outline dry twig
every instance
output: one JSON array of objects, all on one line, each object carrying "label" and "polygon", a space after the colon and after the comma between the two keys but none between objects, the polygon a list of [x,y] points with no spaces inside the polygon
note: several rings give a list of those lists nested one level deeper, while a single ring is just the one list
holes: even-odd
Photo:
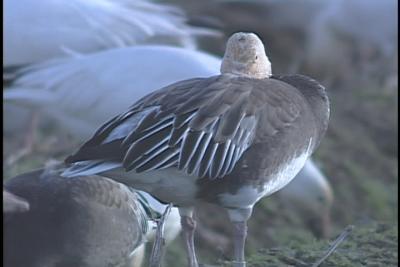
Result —
[{"label": "dry twig", "polygon": [[328,250],[324,253],[323,257],[313,264],[312,267],[317,267],[329,257],[334,251],[345,239],[351,232],[354,228],[354,226],[349,224],[339,236],[332,244]]}]

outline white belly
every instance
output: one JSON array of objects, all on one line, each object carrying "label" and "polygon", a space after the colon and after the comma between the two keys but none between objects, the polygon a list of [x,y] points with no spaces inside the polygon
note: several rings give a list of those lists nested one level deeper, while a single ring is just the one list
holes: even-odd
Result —
[{"label": "white belly", "polygon": [[261,189],[260,186],[247,185],[240,188],[235,194],[227,193],[221,194],[219,195],[221,202],[230,207],[246,208],[250,208],[259,200],[263,197],[268,196],[278,191],[287,185],[298,174],[305,164],[310,155],[311,139],[308,146],[308,148],[301,155],[297,157],[292,159],[288,164],[284,165],[273,174],[269,176],[268,182],[263,185]]}]

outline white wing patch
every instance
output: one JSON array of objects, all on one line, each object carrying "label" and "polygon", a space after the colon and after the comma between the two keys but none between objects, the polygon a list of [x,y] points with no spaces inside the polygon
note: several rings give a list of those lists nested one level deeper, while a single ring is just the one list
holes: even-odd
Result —
[{"label": "white wing patch", "polygon": [[156,107],[152,107],[145,109],[141,112],[130,117],[113,129],[107,137],[102,143],[103,144],[108,143],[114,140],[124,138],[131,132],[136,128],[143,118],[153,111],[159,109],[159,106],[154,106]]},{"label": "white wing patch", "polygon": [[[156,123],[148,123],[157,112],[157,107],[153,110],[148,109],[146,114],[142,114],[140,118],[141,122],[134,121],[137,131],[132,131],[132,127],[121,127],[118,131],[113,130],[112,134],[119,137],[124,133],[126,137],[122,145],[127,145],[128,149],[124,158],[124,166],[128,171],[133,170],[139,172],[150,171],[168,168],[172,166],[177,166],[179,170],[184,170],[187,174],[202,177],[207,176],[211,178],[223,177],[232,171],[237,161],[250,145],[253,139],[257,121],[255,117],[251,116],[243,118],[237,123],[237,127],[231,137],[220,143],[214,139],[220,129],[220,123],[223,117],[217,117],[201,130],[195,130],[190,127],[190,123],[192,119],[196,118],[196,112],[178,116],[169,116],[162,118],[158,118]],[[131,128],[131,133],[126,135],[127,128]]]},{"label": "white wing patch", "polygon": [[110,162],[102,160],[88,160],[86,161],[82,161],[74,163],[68,168],[64,170],[61,174],[61,176],[69,178],[81,176],[85,176],[94,175],[117,168],[121,167],[122,164],[117,162]]},{"label": "white wing patch", "polygon": [[287,185],[301,170],[304,166],[307,160],[310,155],[310,151],[312,140],[310,138],[309,144],[306,151],[298,157],[293,159],[290,163],[286,165],[281,169],[277,171],[274,175],[272,175],[273,178],[264,186],[263,191],[263,196],[267,196],[272,194],[278,191]]}]

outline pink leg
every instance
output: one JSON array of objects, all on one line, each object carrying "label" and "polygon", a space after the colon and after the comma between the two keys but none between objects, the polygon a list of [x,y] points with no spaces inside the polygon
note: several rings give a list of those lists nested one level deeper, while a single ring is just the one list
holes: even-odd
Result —
[{"label": "pink leg", "polygon": [[234,230],[234,256],[235,260],[233,262],[233,267],[245,267],[246,265],[244,252],[245,248],[245,243],[247,235],[247,223],[246,221],[244,222],[233,222]]},{"label": "pink leg", "polygon": [[186,249],[188,259],[189,267],[197,267],[199,266],[197,260],[195,252],[194,239],[194,234],[196,226],[196,222],[193,217],[192,215],[192,211],[188,212],[183,212],[180,208],[181,218],[182,233],[185,244],[185,251]]},{"label": "pink leg", "polygon": [[244,208],[242,209],[239,208],[235,209],[227,209],[231,222],[234,227],[234,256],[233,267],[246,267],[245,254],[244,256],[245,248],[245,243],[247,235],[247,222],[250,217],[252,212],[252,208]]}]

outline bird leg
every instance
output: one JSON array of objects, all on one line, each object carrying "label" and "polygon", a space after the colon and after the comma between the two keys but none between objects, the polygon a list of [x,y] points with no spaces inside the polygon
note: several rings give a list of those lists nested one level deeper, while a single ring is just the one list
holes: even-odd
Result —
[{"label": "bird leg", "polygon": [[196,226],[196,222],[193,217],[193,213],[191,209],[187,214],[186,210],[182,211],[184,209],[179,209],[181,215],[181,219],[182,233],[185,244],[185,248],[187,255],[188,259],[189,267],[199,267],[195,253],[194,238],[194,234]]},{"label": "bird leg", "polygon": [[234,242],[234,260],[232,263],[232,267],[246,267],[245,254],[244,256],[245,248],[245,243],[247,235],[247,221],[250,217],[252,212],[252,208],[247,208],[241,209],[227,209],[230,220],[234,227],[234,232],[233,236]]},{"label": "bird leg", "polygon": [[156,235],[151,254],[150,258],[150,262],[149,266],[152,267],[159,267],[161,266],[162,258],[164,254],[165,242],[164,234],[165,222],[171,210],[173,204],[169,204],[165,210],[162,216],[159,220],[156,221],[157,225]]},{"label": "bird leg", "polygon": [[247,235],[247,221],[243,221],[245,222],[233,222],[234,230],[234,256],[233,267],[245,267],[246,265],[244,252],[245,248],[245,242]]}]

